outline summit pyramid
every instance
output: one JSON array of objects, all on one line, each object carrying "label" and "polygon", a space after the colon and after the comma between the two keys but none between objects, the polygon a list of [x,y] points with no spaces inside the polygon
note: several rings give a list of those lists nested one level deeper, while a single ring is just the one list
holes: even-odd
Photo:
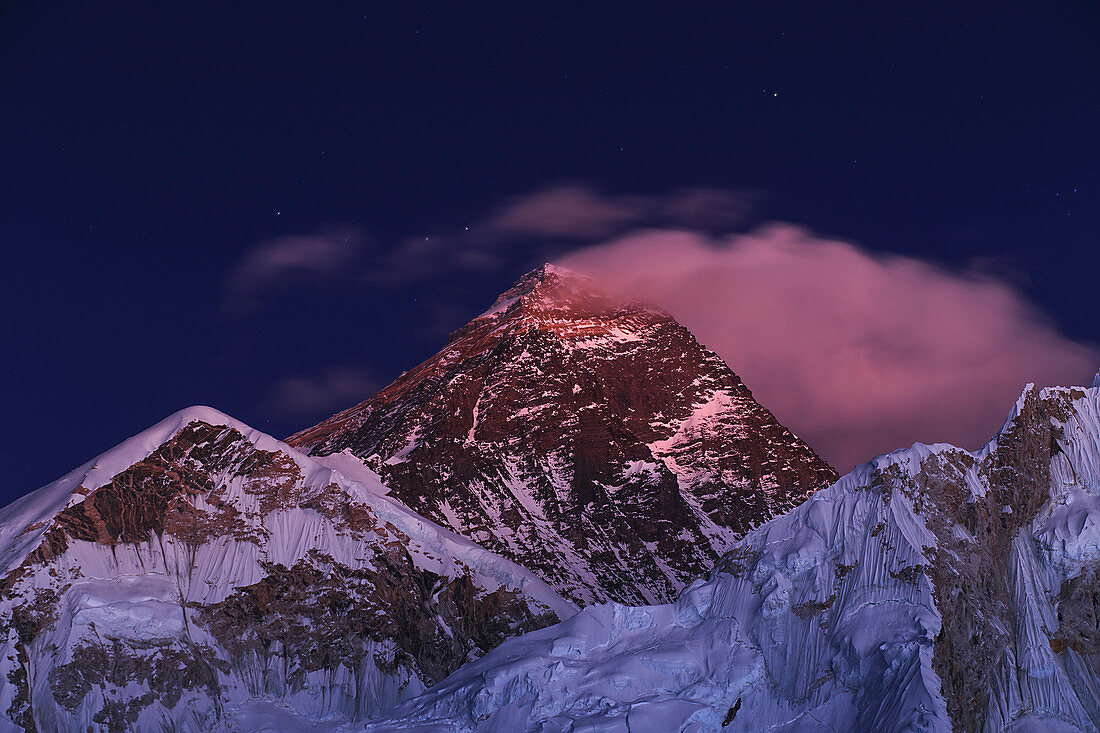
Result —
[{"label": "summit pyramid", "polygon": [[730,367],[666,313],[602,289],[591,278],[548,264],[523,276],[487,310],[454,333],[442,350],[367,400],[287,439],[290,444],[313,456],[347,453],[378,473],[398,498],[417,512],[534,571],[561,594],[581,604],[599,602],[649,603],[670,601],[690,580],[705,573],[742,533],[795,506],[837,478],[836,472],[759,403]]}]

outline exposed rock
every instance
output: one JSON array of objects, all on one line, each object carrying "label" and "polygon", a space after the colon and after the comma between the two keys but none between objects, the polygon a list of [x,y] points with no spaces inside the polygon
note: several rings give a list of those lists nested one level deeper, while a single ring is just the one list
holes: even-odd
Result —
[{"label": "exposed rock", "polygon": [[454,333],[444,349],[364,402],[288,439],[290,443],[318,456],[349,451],[380,474],[398,497],[418,512],[535,571],[561,593],[581,603],[609,600],[640,603],[669,600],[693,578],[706,572],[740,534],[793,506],[836,478],[836,472],[757,403],[736,374],[667,314],[601,291],[588,279],[549,265],[523,277],[484,314]]},{"label": "exposed rock", "polygon": [[258,695],[285,699],[306,715],[357,719],[378,714],[516,634],[546,626],[571,613],[573,608],[521,568],[437,527],[384,496],[385,488],[364,468],[353,480],[207,408],[196,408],[169,419],[58,482],[3,510],[0,528],[8,544],[0,552],[10,562],[0,577],[0,706],[11,725],[30,731],[208,730],[218,722],[225,707]]},{"label": "exposed rock", "polygon": [[722,558],[709,580],[692,586],[674,604],[629,608],[612,604],[591,607],[553,628],[511,640],[367,727],[373,733],[393,733],[415,723],[435,732],[504,729],[527,733],[539,730],[630,729],[720,731],[974,731],[1010,733],[1035,730],[1096,732],[1100,727],[1100,389],[1026,389],[998,437],[975,454],[947,445],[920,445],[873,459],[787,514],[751,531]]}]

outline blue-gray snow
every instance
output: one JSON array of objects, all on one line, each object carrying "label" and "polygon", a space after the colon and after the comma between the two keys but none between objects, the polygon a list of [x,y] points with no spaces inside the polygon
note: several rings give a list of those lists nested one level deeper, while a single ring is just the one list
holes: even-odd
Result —
[{"label": "blue-gray snow", "polygon": [[669,731],[1096,731],[1100,723],[1100,634],[1097,630],[1100,566],[1100,389],[1038,389],[1028,386],[998,436],[974,454],[945,444],[912,446],[865,463],[794,510],[748,534],[722,560],[709,579],[693,584],[671,605],[630,607],[612,603],[589,607],[563,623],[515,638],[365,728],[371,732],[536,731],[664,732]]},{"label": "blue-gray snow", "polygon": [[394,499],[369,469],[335,455],[318,461],[209,407],[194,407],[175,414],[47,486],[0,510],[0,713],[0,731],[145,730],[205,731],[268,704],[267,717],[282,704],[309,719],[363,719],[415,694],[510,635],[570,616],[576,609],[528,571],[419,516]]}]

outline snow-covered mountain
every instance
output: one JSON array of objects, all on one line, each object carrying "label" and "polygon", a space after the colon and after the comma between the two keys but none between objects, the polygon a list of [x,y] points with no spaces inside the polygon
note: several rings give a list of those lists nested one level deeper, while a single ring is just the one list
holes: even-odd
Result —
[{"label": "snow-covered mountain", "polygon": [[280,700],[305,717],[359,719],[378,714],[397,701],[416,694],[514,634],[542,627],[573,614],[575,608],[526,570],[414,514],[389,496],[377,476],[356,461],[313,459],[208,407],[181,411],[57,481],[0,510],[0,730],[54,731],[207,730],[230,708],[257,696]]},{"label": "snow-covered mountain", "polygon": [[975,454],[946,444],[921,445],[874,458],[789,513],[749,533],[724,556],[708,580],[695,583],[670,605],[629,607],[612,603],[589,607],[563,623],[511,640],[366,728],[371,731],[704,731],[1096,731],[1100,726],[1100,374],[1091,389],[1026,389],[999,434]]},{"label": "snow-covered mountain", "polygon": [[630,603],[665,602],[702,573],[744,532],[793,507],[836,478],[836,472],[757,403],[736,374],[667,314],[602,291],[586,277],[549,265],[525,275],[486,312],[455,333],[443,350],[366,401],[288,439],[289,443],[312,455],[342,454],[362,459],[409,507],[537,573],[561,594],[581,604],[610,599]]},{"label": "snow-covered mountain", "polygon": [[366,401],[282,443],[207,407],[182,411],[0,511],[0,731],[254,730],[489,731],[1086,731],[1100,733],[1100,373],[1090,388],[1026,388],[998,436],[974,454],[942,443],[881,455],[842,478],[758,404],[731,369],[666,314],[606,293],[579,275],[547,265],[521,279],[485,313],[454,334],[445,349]]}]

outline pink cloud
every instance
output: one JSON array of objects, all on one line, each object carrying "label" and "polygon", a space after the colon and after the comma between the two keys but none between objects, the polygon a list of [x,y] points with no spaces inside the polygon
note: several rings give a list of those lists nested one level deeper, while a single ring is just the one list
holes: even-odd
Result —
[{"label": "pink cloud", "polygon": [[750,191],[697,187],[676,191],[663,197],[654,197],[654,201],[658,203],[656,219],[664,223],[711,231],[732,231],[744,225],[755,211],[762,196]]},{"label": "pink cloud", "polygon": [[509,198],[467,226],[407,237],[383,247],[371,241],[359,228],[347,225],[313,234],[283,236],[253,247],[227,276],[224,285],[224,309],[234,315],[250,313],[267,298],[298,287],[324,288],[373,286],[390,287],[466,273],[508,272],[542,263],[566,251],[646,226],[686,225],[708,231],[728,231],[744,223],[760,197],[752,192],[699,187],[681,189],[658,195],[608,194],[584,184],[563,184]]},{"label": "pink cloud", "polygon": [[363,246],[361,237],[354,229],[328,231],[314,235],[284,236],[262,244],[249,251],[239,265],[230,273],[225,282],[226,306],[228,310],[239,313],[251,310],[263,293],[302,283],[319,283],[343,274],[361,257]]},{"label": "pink cloud", "polygon": [[700,187],[684,189],[658,195],[606,194],[584,184],[565,184],[545,188],[538,191],[509,199],[475,229],[482,233],[498,235],[572,240],[599,239],[643,225],[689,224],[695,228],[707,229],[716,228],[729,230],[743,224],[754,209],[759,195],[750,192]]},{"label": "pink cloud", "polygon": [[270,391],[268,403],[273,412],[283,417],[316,419],[362,401],[377,391],[379,385],[360,371],[349,367],[332,367],[318,374],[307,376],[292,376],[278,382]]},{"label": "pink cloud", "polygon": [[759,400],[842,471],[877,454],[918,442],[951,442],[971,449],[985,442],[999,426],[1024,383],[1055,384],[1087,383],[1100,363],[1100,350],[1062,337],[1048,320],[1007,283],[978,272],[955,272],[908,257],[875,255],[847,242],[825,239],[792,225],[770,224],[749,233],[716,240],[696,232],[649,230],[575,252],[560,261],[613,287],[638,294],[665,308],[737,371]]},{"label": "pink cloud", "polygon": [[564,185],[545,189],[525,196],[514,197],[492,215],[485,224],[489,229],[522,235],[570,238],[596,238],[608,235],[638,219],[638,205],[628,197],[606,197],[589,187],[581,185]]}]

